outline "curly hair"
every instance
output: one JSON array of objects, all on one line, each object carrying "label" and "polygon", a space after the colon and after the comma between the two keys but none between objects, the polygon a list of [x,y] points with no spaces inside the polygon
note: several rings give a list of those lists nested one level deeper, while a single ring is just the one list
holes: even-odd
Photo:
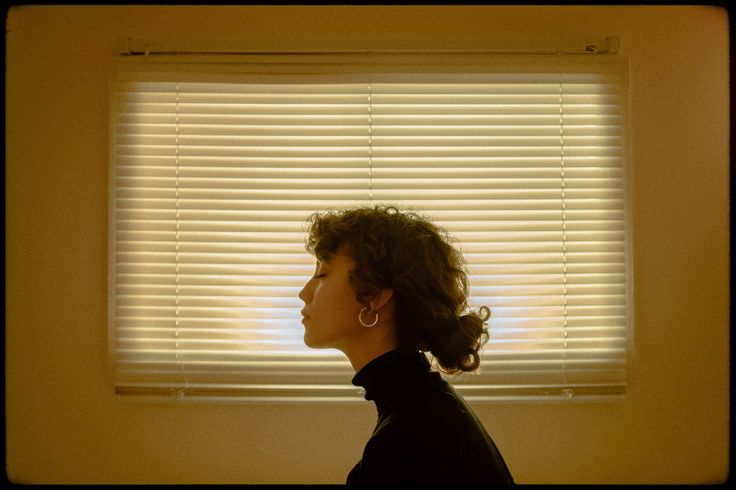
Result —
[{"label": "curly hair", "polygon": [[327,260],[341,248],[356,262],[356,267],[349,279],[359,303],[367,306],[367,300],[386,287],[392,289],[396,308],[396,334],[400,346],[431,352],[437,361],[441,370],[447,373],[476,370],[480,363],[479,351],[489,338],[486,322],[490,316],[490,310],[484,306],[475,311],[468,311],[468,283],[464,260],[460,252],[451,245],[451,238],[446,231],[414,212],[400,211],[394,206],[377,205],[372,207],[363,207],[312,214],[307,221],[309,225],[306,246],[307,251],[323,261]]}]

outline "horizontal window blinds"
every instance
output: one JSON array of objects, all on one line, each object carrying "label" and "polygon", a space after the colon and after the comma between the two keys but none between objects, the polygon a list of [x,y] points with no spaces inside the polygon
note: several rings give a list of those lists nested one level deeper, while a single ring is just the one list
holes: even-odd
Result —
[{"label": "horizontal window blinds", "polygon": [[110,237],[110,354],[116,394],[179,399],[288,400],[359,400],[363,397],[350,382],[354,372],[341,352],[304,347],[298,293],[313,272],[314,260],[304,249],[305,219],[313,211],[388,202],[423,213],[454,235],[469,265],[472,307],[490,306],[490,340],[483,351],[480,373],[447,378],[470,400],[570,398],[624,393],[630,329],[623,142],[626,77],[620,62],[600,62],[595,55],[575,64],[553,55],[554,61],[544,64],[435,66],[340,64],[269,63],[269,70],[256,63],[217,64],[122,61],[112,83]]}]

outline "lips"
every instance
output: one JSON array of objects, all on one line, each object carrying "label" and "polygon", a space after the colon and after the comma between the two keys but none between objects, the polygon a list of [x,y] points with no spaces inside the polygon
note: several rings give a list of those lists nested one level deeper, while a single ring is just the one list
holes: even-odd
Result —
[{"label": "lips", "polygon": [[303,319],[308,319],[311,317],[305,313],[304,310],[300,310],[302,311],[300,312],[303,317]]}]

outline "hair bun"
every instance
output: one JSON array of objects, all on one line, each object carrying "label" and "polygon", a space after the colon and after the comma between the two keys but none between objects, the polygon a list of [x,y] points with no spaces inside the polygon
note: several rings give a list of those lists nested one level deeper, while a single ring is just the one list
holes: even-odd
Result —
[{"label": "hair bun", "polygon": [[460,371],[474,371],[480,366],[480,356],[478,352],[489,339],[488,331],[485,322],[490,316],[490,308],[483,306],[476,312],[471,312],[451,320],[452,325],[442,330],[447,332],[447,336],[429,349],[435,357],[443,370],[448,373],[456,373]]}]

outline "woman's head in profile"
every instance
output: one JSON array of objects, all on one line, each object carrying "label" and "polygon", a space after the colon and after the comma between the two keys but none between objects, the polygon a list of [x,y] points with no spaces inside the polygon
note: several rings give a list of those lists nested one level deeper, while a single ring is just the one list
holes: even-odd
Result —
[{"label": "woman's head in profile", "polygon": [[317,271],[299,295],[305,303],[305,343],[315,347],[340,347],[341,336],[350,335],[353,340],[377,324],[390,329],[397,346],[431,352],[442,370],[451,373],[476,370],[480,361],[478,351],[489,338],[485,323],[491,312],[484,306],[477,312],[468,310],[468,283],[464,260],[445,231],[417,213],[399,210],[391,206],[376,205],[314,214],[308,220],[309,227],[305,248],[317,258]]}]

